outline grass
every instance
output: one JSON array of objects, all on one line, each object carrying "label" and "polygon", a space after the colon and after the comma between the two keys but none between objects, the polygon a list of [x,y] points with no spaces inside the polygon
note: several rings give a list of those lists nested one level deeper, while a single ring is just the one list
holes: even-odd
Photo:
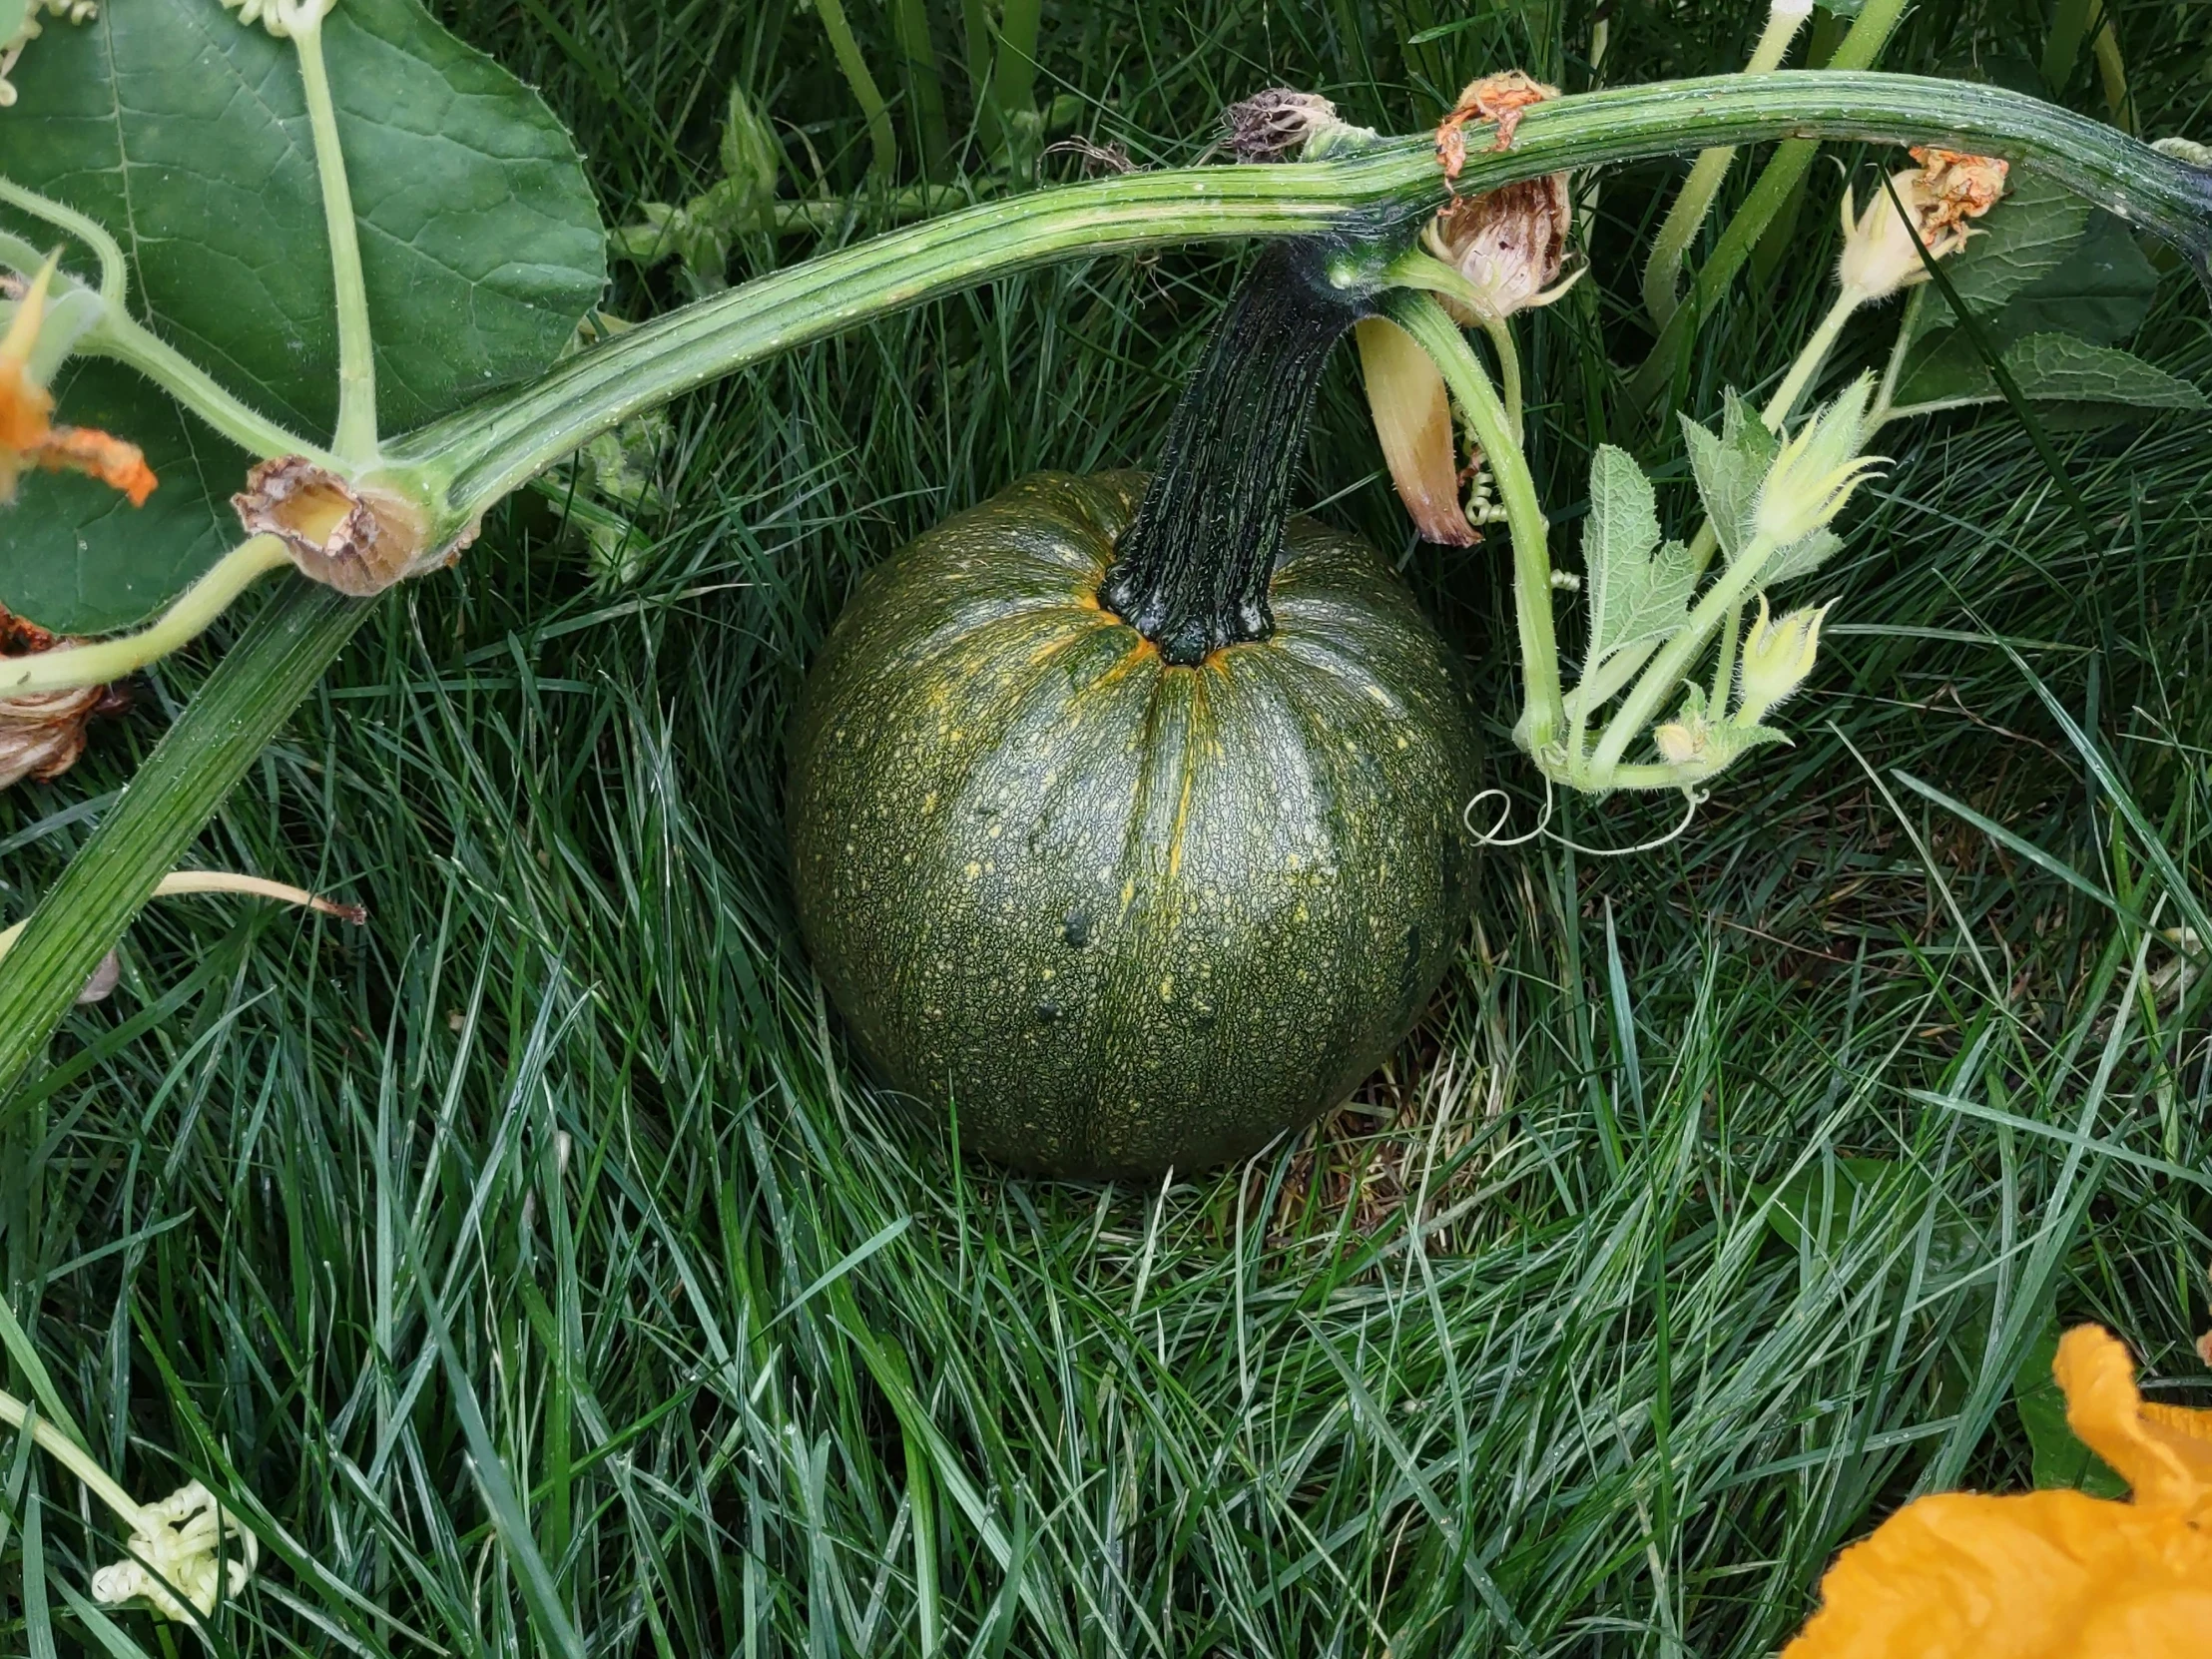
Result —
[{"label": "grass", "polygon": [[[670,501],[631,587],[599,590],[555,512],[519,501],[456,571],[395,594],[205,835],[199,856],[364,901],[367,930],[217,900],[171,902],[134,926],[119,995],[74,1017],[0,1149],[0,1283],[102,1461],[147,1499],[198,1475],[254,1522],[264,1570],[210,1637],[238,1654],[1766,1654],[1797,1625],[1829,1555],[1917,1489],[2029,1483],[2013,1373],[2049,1320],[2101,1319],[2136,1347],[2160,1398],[2202,1403],[2212,1088],[2205,994],[2161,932],[2203,922],[2211,815],[2203,427],[2185,417],[2053,440],[2098,532],[2087,542],[2010,416],[1951,417],[1906,434],[1895,471],[1850,518],[1831,653],[1786,718],[1800,742],[1747,765],[1673,845],[1619,861],[1544,846],[1488,857],[1479,922],[1430,1021],[1357,1103],[1256,1165],[1141,1192],[1016,1182],[958,1158],[953,1134],[869,1089],[797,952],[780,864],[780,730],[797,678],[856,575],[910,533],[1029,469],[1143,459],[1230,275],[1223,257],[1172,256],[1035,275],[892,321],[695,396],[676,411],[661,480]],[[1080,94],[1080,131],[1149,162],[1202,150],[1220,102],[1284,79],[1330,91],[1354,118],[1408,128],[1474,71],[1512,61],[1582,86],[1588,10],[1534,0],[1457,19],[1418,0],[1282,7],[1110,3],[1044,10],[1038,95]],[[826,189],[865,193],[870,135],[809,10],[529,0],[447,13],[545,89],[588,146],[612,221],[706,182],[723,90],[742,77]],[[1672,169],[1607,181],[1591,281],[1529,330],[1541,476],[1562,519],[1641,348],[1633,277]],[[130,1613],[101,1636],[62,1597],[117,1547],[72,1482],[0,1446],[0,1649],[183,1654],[196,1639]],[[1386,489],[1348,367],[1325,395],[1307,489],[1403,561],[1474,666],[1479,708],[1509,704],[1503,563],[1413,545]],[[67,779],[0,797],[9,913],[43,889],[212,657],[170,663]],[[1839,179],[1821,168],[1770,289],[1742,283],[1690,366],[1691,408],[1777,372],[1819,304]],[[2119,10],[2145,132],[2204,131],[2212,36],[2186,7]],[[1618,80],[1725,67],[1758,25],[1741,0],[1619,8],[1605,73]],[[1917,15],[1888,62],[2005,69],[2041,52],[2034,9],[1992,0]],[[2173,371],[2212,377],[2203,297],[2170,280],[2138,346]],[[891,104],[903,183],[923,159],[885,10],[846,9]],[[982,170],[952,7],[931,4],[952,136],[945,166]],[[1663,829],[1664,807],[1582,805],[1562,825],[1577,841],[1622,845]],[[616,302],[642,314],[674,289],[631,276]],[[809,249],[743,245],[732,276]],[[1497,777],[1533,807],[1499,721]],[[2101,108],[2086,62],[2066,96]]]}]

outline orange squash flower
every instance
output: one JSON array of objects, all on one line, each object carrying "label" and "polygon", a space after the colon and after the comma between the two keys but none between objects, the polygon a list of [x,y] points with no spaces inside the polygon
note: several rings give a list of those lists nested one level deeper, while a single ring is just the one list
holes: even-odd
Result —
[{"label": "orange squash flower", "polygon": [[1916,1499],[1839,1558],[1822,1582],[1823,1604],[1781,1659],[2181,1659],[2212,1656],[2212,1412],[2143,1402],[2125,1346],[2096,1326],[2066,1333],[2052,1366],[2074,1433],[2129,1482],[2131,1501],[2102,1500],[2068,1489],[2005,1496],[1947,1493]]},{"label": "orange squash flower", "polygon": [[31,376],[29,362],[44,320],[46,297],[57,264],[50,260],[25,290],[9,328],[0,338],[0,503],[13,502],[19,475],[31,468],[79,471],[106,482],[140,506],[158,485],[138,446],[91,428],[52,425],[52,394]]}]

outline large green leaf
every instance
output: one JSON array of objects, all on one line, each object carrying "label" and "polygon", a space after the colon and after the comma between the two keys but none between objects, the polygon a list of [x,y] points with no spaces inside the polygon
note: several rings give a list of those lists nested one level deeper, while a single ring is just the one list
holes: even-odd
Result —
[{"label": "large green leaf", "polygon": [[[2200,388],[2126,351],[2055,332],[2039,332],[2013,342],[2001,356],[2021,395],[2030,400],[2097,405],[2123,416],[2131,410],[2169,409],[2202,410],[2208,402]],[[1919,365],[1900,390],[1900,408],[1942,407],[2000,400],[2002,395],[1984,360],[1968,341],[1945,341]]]},{"label": "large green leaf", "polygon": [[[1944,264],[1951,288],[1976,315],[1988,315],[2064,265],[2084,235],[2091,211],[2088,203],[2058,183],[2032,171],[2015,168],[2010,175],[2005,196],[1978,227],[1966,247]],[[1916,337],[1951,326],[1949,304],[1933,288],[1921,298],[1915,324]]]},{"label": "large green leaf", "polygon": [[[247,400],[311,437],[325,438],[334,419],[336,371],[332,281],[300,81],[290,47],[241,23],[216,0],[120,0],[81,28],[51,23],[17,71],[21,100],[0,116],[0,165],[12,179],[64,201],[108,225],[132,257],[140,317]],[[604,233],[572,142],[536,95],[432,21],[414,0],[343,0],[325,26],[325,49],[353,195],[376,342],[380,422],[393,433],[544,370],[558,354],[604,281]],[[61,382],[64,418],[104,422],[147,447],[163,482],[146,511],[134,515],[76,480],[28,479],[0,551],[0,602],[70,633],[111,629],[141,619],[200,571],[237,532],[224,497],[237,486],[244,459],[149,390],[137,392],[98,365]],[[9,224],[42,242],[53,234],[11,215]]]}]

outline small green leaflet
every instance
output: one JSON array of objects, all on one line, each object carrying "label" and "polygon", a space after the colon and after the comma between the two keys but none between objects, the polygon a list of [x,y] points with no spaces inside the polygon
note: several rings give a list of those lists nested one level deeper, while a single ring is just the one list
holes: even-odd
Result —
[{"label": "small green leaflet", "polygon": [[1721,432],[1717,435],[1685,414],[1680,417],[1697,486],[1725,553],[1732,564],[1750,541],[1759,492],[1779,450],[1780,441],[1732,389],[1726,393]]},{"label": "small green leaflet", "polygon": [[[85,28],[51,23],[16,73],[20,101],[0,114],[0,145],[10,178],[99,219],[132,255],[135,312],[239,395],[307,435],[326,438],[335,410],[332,283],[299,77],[290,47],[210,0],[119,0]],[[352,188],[377,345],[379,410],[392,435],[550,367],[604,282],[604,233],[574,145],[537,95],[436,24],[415,0],[344,0],[325,25],[325,51]],[[0,548],[0,603],[67,634],[106,631],[135,623],[163,604],[241,536],[228,503],[248,460],[125,369],[80,360],[56,382],[62,420],[104,426],[144,447],[162,485],[138,513],[86,479],[27,478]],[[51,232],[10,211],[6,227],[43,247]],[[69,268],[89,276],[90,258],[73,248]]]},{"label": "small green leaflet", "polygon": [[1686,547],[1672,540],[1661,546],[1655,495],[1641,468],[1626,451],[1607,443],[1596,450],[1591,467],[1591,507],[1581,540],[1590,612],[1589,667],[1626,647],[1671,635],[1683,626],[1696,579]]},{"label": "small green leaflet", "polygon": [[[2068,334],[2041,331],[2018,340],[2003,351],[2003,362],[2024,397],[2034,400],[2112,406],[2120,415],[2131,409],[2205,410],[2209,403],[2200,388],[2122,349],[2090,343]],[[1967,341],[1946,340],[1915,369],[1899,390],[1900,409],[1914,414],[2001,399],[1987,366]]]}]

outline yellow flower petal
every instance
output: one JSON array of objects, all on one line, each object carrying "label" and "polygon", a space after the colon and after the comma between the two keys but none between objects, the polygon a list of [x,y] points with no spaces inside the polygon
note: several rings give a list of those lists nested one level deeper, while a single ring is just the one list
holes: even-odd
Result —
[{"label": "yellow flower petal", "polygon": [[2085,1326],[2065,1335],[2053,1368],[2075,1432],[2132,1482],[2134,1502],[2108,1501],[2070,1490],[2006,1496],[1947,1493],[1916,1500],[1841,1555],[1822,1582],[1823,1607],[1783,1653],[1783,1659],[2200,1659],[2212,1653],[2212,1413],[2142,1403],[2125,1347],[2102,1330]]},{"label": "yellow flower petal", "polygon": [[[2065,1333],[2053,1364],[2053,1374],[2066,1396],[2068,1425],[2129,1483],[2138,1506],[2183,1506],[2212,1501],[2212,1411],[2144,1403],[2134,1383],[2132,1362],[2124,1345],[2099,1327],[2083,1326]],[[2212,1627],[2208,1627],[2206,1651],[2212,1653]]]}]

